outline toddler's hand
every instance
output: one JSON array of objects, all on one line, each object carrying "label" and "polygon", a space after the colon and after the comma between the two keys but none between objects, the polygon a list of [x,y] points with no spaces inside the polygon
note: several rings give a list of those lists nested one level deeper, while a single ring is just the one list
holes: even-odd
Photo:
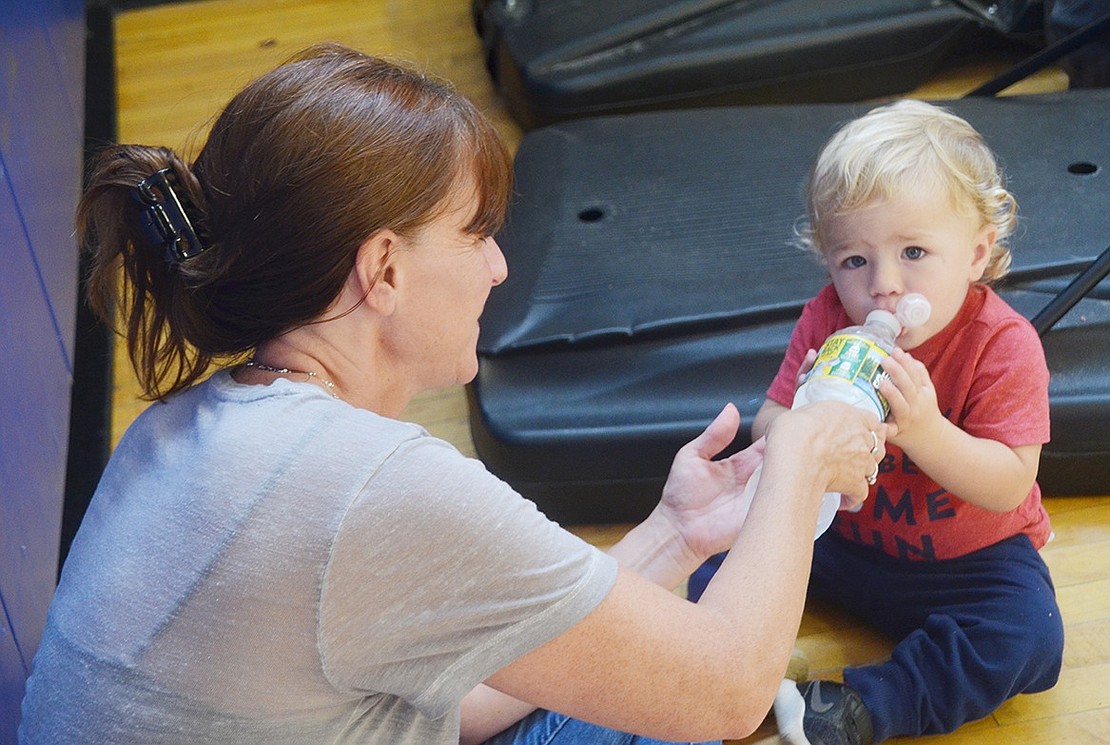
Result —
[{"label": "toddler's hand", "polygon": [[915,441],[929,436],[934,426],[941,424],[943,420],[938,404],[936,391],[926,367],[907,352],[896,347],[889,358],[884,359],[882,364],[888,378],[879,384],[879,391],[890,404],[887,433],[889,441],[909,451]]},{"label": "toddler's hand", "polygon": [[813,349],[809,349],[800,364],[796,374],[795,389],[801,386],[805,381],[806,376],[812,368],[815,362],[817,355],[817,350]]}]

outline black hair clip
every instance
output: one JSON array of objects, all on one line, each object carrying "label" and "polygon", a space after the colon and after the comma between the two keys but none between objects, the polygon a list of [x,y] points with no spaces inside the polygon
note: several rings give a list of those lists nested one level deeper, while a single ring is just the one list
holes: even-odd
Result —
[{"label": "black hair clip", "polygon": [[145,208],[141,213],[140,220],[147,235],[153,244],[165,247],[168,257],[180,262],[195,257],[206,249],[185,212],[182,201],[173,188],[176,183],[176,177],[170,168],[164,168],[139,182],[133,192],[134,197]]}]

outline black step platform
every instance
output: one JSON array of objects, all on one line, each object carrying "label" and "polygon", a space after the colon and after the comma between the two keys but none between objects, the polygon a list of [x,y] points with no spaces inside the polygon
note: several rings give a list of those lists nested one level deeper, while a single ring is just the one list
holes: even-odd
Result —
[{"label": "black step platform", "polygon": [[[818,265],[787,243],[803,209],[803,181],[819,149],[838,125],[867,111],[865,103],[717,108],[604,117],[549,126],[526,134],[516,158],[517,196],[499,239],[508,261],[510,278],[493,292],[482,320],[479,375],[468,389],[471,425],[478,454],[489,466],[558,521],[594,523],[640,519],[651,509],[676,448],[699,432],[728,400],[738,404],[745,422],[735,447],[747,445],[750,423],[776,370],[801,307],[827,280]],[[1088,90],[1036,96],[970,99],[944,102],[981,131],[998,156],[1021,208],[1011,276],[999,292],[1030,319],[1110,244],[1110,90]],[[1047,494],[1107,493],[1110,485],[1110,281],[1101,282],[1043,336],[1050,366],[1053,437],[1042,458],[1041,482]]]},{"label": "black step platform", "polygon": [[484,45],[488,70],[514,118],[526,129],[572,118],[664,108],[748,104],[855,101],[905,92],[919,85],[943,62],[960,51],[989,44],[1038,42],[1044,19],[1041,3],[1028,0],[869,0],[841,3],[822,0],[559,0],[473,0],[474,19]]}]

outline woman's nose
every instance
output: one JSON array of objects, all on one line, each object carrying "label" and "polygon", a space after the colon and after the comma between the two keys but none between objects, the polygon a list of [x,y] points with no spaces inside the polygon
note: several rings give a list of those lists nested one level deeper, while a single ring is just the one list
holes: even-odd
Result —
[{"label": "woman's nose", "polygon": [[500,285],[507,277],[508,272],[507,263],[503,253],[495,239],[492,237],[487,237],[484,242],[484,246],[491,273],[491,279],[494,286]]}]

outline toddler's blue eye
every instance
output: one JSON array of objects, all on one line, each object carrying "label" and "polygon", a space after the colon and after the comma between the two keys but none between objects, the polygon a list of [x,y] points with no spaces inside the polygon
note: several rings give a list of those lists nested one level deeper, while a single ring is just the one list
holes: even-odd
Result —
[{"label": "toddler's blue eye", "polygon": [[865,258],[858,255],[854,255],[845,259],[843,263],[847,268],[858,268],[863,266],[867,263]]},{"label": "toddler's blue eye", "polygon": [[905,256],[910,259],[913,260],[919,259],[925,255],[924,249],[914,246],[905,248],[904,252]]}]

